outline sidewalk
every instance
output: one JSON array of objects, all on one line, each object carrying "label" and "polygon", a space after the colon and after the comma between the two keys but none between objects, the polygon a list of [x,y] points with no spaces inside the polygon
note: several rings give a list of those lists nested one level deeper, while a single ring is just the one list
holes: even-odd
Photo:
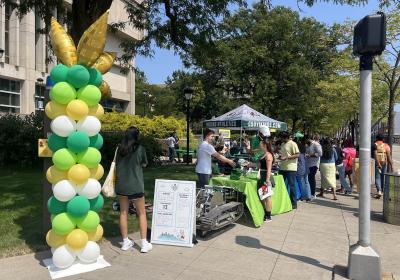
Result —
[{"label": "sidewalk", "polygon": [[[195,279],[211,280],[238,279],[317,279],[342,279],[347,262],[349,244],[356,243],[358,234],[357,198],[340,196],[338,202],[326,199],[318,199],[311,203],[299,203],[299,208],[292,212],[274,217],[272,222],[257,229],[252,227],[249,220],[243,219],[242,224],[238,224],[223,233],[208,240],[200,241],[193,249],[155,245],[153,251],[147,254],[140,254],[137,249],[127,252],[119,250],[117,240],[107,241],[102,244],[102,253],[112,266],[104,269],[63,279],[69,280],[112,279]],[[382,200],[372,199],[371,237],[373,246],[380,254],[382,261],[382,270],[394,276],[384,279],[400,279],[400,227],[388,224],[382,222]],[[41,264],[41,259],[50,256],[49,252],[4,259],[0,259],[0,279],[8,280],[37,279],[50,279],[48,272]],[[137,235],[133,236],[137,241]]]}]

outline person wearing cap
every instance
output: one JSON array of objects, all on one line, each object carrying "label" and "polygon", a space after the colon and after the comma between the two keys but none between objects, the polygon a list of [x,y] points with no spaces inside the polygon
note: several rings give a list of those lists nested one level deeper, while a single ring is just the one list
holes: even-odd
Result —
[{"label": "person wearing cap", "polygon": [[208,184],[211,177],[212,171],[212,164],[211,157],[214,157],[220,161],[228,164],[235,168],[235,164],[236,165],[234,161],[227,158],[216,151],[212,145],[214,137],[214,131],[207,128],[204,132],[203,136],[205,140],[198,146],[197,151],[197,157],[196,172],[198,176],[199,182],[199,187],[203,189]]},{"label": "person wearing cap", "polygon": [[295,186],[295,181],[296,177],[298,160],[300,153],[299,149],[296,143],[290,139],[290,134],[285,131],[282,134],[282,138],[283,144],[280,150],[280,157],[281,161],[279,173],[283,176],[285,181],[287,180],[289,186],[290,192],[290,197],[293,209],[297,209],[297,196]]}]

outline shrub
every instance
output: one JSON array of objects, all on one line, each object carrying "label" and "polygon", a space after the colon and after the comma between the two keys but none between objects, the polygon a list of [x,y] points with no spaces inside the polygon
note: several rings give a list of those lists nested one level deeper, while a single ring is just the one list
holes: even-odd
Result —
[{"label": "shrub", "polygon": [[22,115],[8,114],[0,115],[0,166],[9,165],[30,166],[41,163],[41,161],[38,157],[37,144],[38,139],[43,137],[43,112],[38,113],[33,113],[29,115]]},{"label": "shrub", "polygon": [[186,138],[186,121],[172,117],[156,116],[152,118],[144,117],[124,113],[110,112],[112,113],[107,113],[101,118],[103,131],[124,131],[131,126],[137,127],[140,131],[141,135],[146,136],[151,136],[155,138],[163,139],[169,137],[172,132],[176,131],[179,138]]}]

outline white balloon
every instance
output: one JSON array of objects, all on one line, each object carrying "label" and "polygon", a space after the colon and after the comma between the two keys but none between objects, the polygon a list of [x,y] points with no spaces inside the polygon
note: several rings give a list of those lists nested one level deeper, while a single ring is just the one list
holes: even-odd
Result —
[{"label": "white balloon", "polygon": [[80,131],[86,132],[89,137],[90,135],[90,137],[95,135],[98,134],[101,128],[101,124],[99,120],[96,117],[92,116],[87,116],[87,117],[77,122],[77,130]]},{"label": "white balloon", "polygon": [[62,245],[54,250],[53,256],[52,261],[53,259],[53,263],[57,268],[64,269],[70,267],[74,262],[76,258],[76,254],[70,249],[65,245]]},{"label": "white balloon", "polygon": [[61,115],[63,116],[59,116],[53,120],[52,121],[50,126],[52,131],[59,136],[63,137],[67,137],[73,132],[76,130],[76,122],[72,119],[65,115]]},{"label": "white balloon", "polygon": [[87,198],[88,199],[93,199],[97,197],[100,194],[101,190],[101,185],[98,180],[91,178],[89,178],[85,184],[80,185],[76,186],[76,190],[78,194]]},{"label": "white balloon", "polygon": [[73,183],[72,183],[68,180],[62,180],[58,182],[58,183],[54,185],[53,189],[53,193],[56,199],[60,201],[66,202],[73,198],[76,194],[76,191]]},{"label": "white balloon", "polygon": [[92,241],[88,241],[85,247],[81,250],[77,252],[77,255],[80,261],[81,261],[84,263],[91,263],[96,262],[100,254],[100,248],[98,244],[96,242]]}]

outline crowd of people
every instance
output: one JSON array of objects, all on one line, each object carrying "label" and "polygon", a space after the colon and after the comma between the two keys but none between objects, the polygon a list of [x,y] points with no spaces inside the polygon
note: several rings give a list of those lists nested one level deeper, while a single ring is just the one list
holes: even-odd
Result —
[{"label": "crowd of people", "polygon": [[[279,137],[270,137],[269,131],[266,136],[259,132],[256,136],[260,144],[258,148],[253,147],[249,137],[245,136],[241,139],[232,141],[229,146],[215,139],[219,136],[211,130],[205,130],[204,141],[198,148],[199,158],[198,156],[196,171],[198,175],[200,187],[204,187],[210,179],[212,172],[212,156],[220,167],[228,167],[228,173],[235,165],[234,161],[228,159],[234,157],[238,150],[250,155],[262,150],[262,155],[252,163],[248,162],[244,167],[249,168],[260,168],[258,188],[263,188],[263,193],[271,193],[262,202],[265,208],[265,220],[270,221],[271,203],[270,196],[274,193],[268,189],[273,186],[273,174],[272,170],[276,170],[284,179],[287,185],[293,210],[297,208],[297,200],[296,183],[301,193],[300,200],[308,202],[318,197],[325,198],[327,193],[331,193],[333,201],[338,199],[337,194],[349,195],[353,193],[353,176],[354,169],[353,165],[357,156],[357,150],[351,138],[341,139],[321,138],[317,135],[294,138],[287,132],[280,133]],[[377,191],[375,197],[379,199],[382,195],[382,189],[384,185],[384,172],[392,170],[392,161],[390,155],[390,147],[383,142],[383,137],[379,134],[371,149],[371,156],[375,161],[375,183]],[[320,183],[318,190],[316,177],[319,170],[320,174]],[[225,173],[225,169],[219,168],[219,172]],[[206,164],[207,168],[203,168]]]}]

